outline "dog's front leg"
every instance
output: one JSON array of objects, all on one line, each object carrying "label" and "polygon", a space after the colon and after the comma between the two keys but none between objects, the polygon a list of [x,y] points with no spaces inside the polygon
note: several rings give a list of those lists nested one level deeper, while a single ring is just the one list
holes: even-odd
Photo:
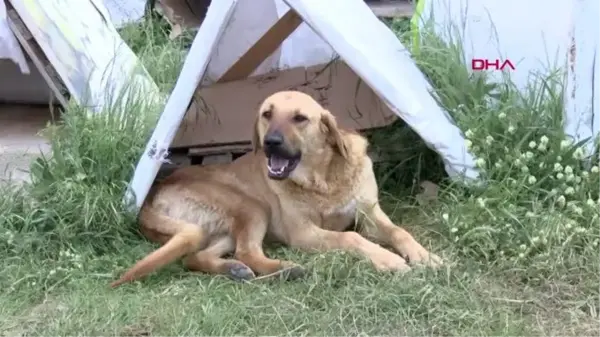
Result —
[{"label": "dog's front leg", "polygon": [[359,218],[359,222],[363,225],[363,229],[375,237],[378,241],[389,245],[401,255],[407,259],[411,263],[419,263],[428,265],[434,267],[439,266],[442,262],[440,258],[436,255],[427,251],[424,247],[415,240],[414,237],[403,228],[395,225],[381,208],[378,202],[373,205],[365,205],[361,210]]},{"label": "dog's front leg", "polygon": [[339,232],[322,229],[314,225],[308,228],[292,235],[289,245],[293,247],[308,251],[342,250],[360,254],[369,259],[378,270],[383,271],[388,271],[392,270],[399,271],[406,271],[410,269],[405,260],[400,256],[368,240],[356,232]]}]

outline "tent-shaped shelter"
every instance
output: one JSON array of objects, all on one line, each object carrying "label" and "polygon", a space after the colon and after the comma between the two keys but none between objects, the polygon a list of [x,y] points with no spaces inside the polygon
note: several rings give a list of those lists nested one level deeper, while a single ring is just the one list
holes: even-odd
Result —
[{"label": "tent-shaped shelter", "polygon": [[465,147],[461,132],[453,123],[447,113],[440,108],[430,93],[430,85],[411,59],[408,51],[393,33],[375,16],[366,3],[360,0],[330,0],[326,1],[296,0],[220,0],[212,2],[194,40],[180,75],[144,153],[141,157],[130,185],[130,198],[135,196],[135,204],[140,208],[171,145],[188,146],[201,143],[204,148],[249,142],[252,122],[260,101],[273,92],[286,89],[301,90],[313,96],[335,114],[341,125],[356,129],[364,129],[388,124],[397,117],[401,118],[420,135],[425,142],[440,155],[450,176],[456,177],[477,178],[478,173],[474,166],[474,160]]}]

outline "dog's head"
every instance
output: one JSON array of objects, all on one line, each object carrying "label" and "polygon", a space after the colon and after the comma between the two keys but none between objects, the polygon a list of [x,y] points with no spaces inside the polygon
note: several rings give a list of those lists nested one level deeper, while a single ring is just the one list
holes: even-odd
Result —
[{"label": "dog's head", "polygon": [[328,150],[333,150],[343,157],[347,157],[347,149],[340,131],[337,126],[334,116],[308,95],[297,91],[281,91],[270,96],[263,102],[259,110],[255,125],[253,140],[255,152],[262,149],[267,158],[268,177],[279,180],[288,178],[292,172],[296,169],[303,159],[313,161]]}]

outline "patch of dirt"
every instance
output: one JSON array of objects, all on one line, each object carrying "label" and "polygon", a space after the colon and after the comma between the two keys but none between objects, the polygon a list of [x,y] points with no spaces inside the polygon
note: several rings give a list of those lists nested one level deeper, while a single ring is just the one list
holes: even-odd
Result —
[{"label": "patch of dirt", "polygon": [[67,310],[66,306],[58,301],[47,297],[42,303],[24,312],[23,315],[15,320],[12,326],[8,327],[7,331],[1,331],[4,336],[26,336],[31,335],[31,331],[35,329],[38,325],[42,325],[47,320],[58,312],[63,312]]}]

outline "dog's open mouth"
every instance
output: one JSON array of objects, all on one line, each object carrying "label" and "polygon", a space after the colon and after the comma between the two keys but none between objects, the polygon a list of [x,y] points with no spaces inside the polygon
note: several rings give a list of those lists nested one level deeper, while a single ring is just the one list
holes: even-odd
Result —
[{"label": "dog's open mouth", "polygon": [[300,157],[290,158],[286,158],[273,154],[268,157],[267,165],[269,177],[273,179],[284,179],[288,177],[290,173],[294,170],[300,161]]}]

